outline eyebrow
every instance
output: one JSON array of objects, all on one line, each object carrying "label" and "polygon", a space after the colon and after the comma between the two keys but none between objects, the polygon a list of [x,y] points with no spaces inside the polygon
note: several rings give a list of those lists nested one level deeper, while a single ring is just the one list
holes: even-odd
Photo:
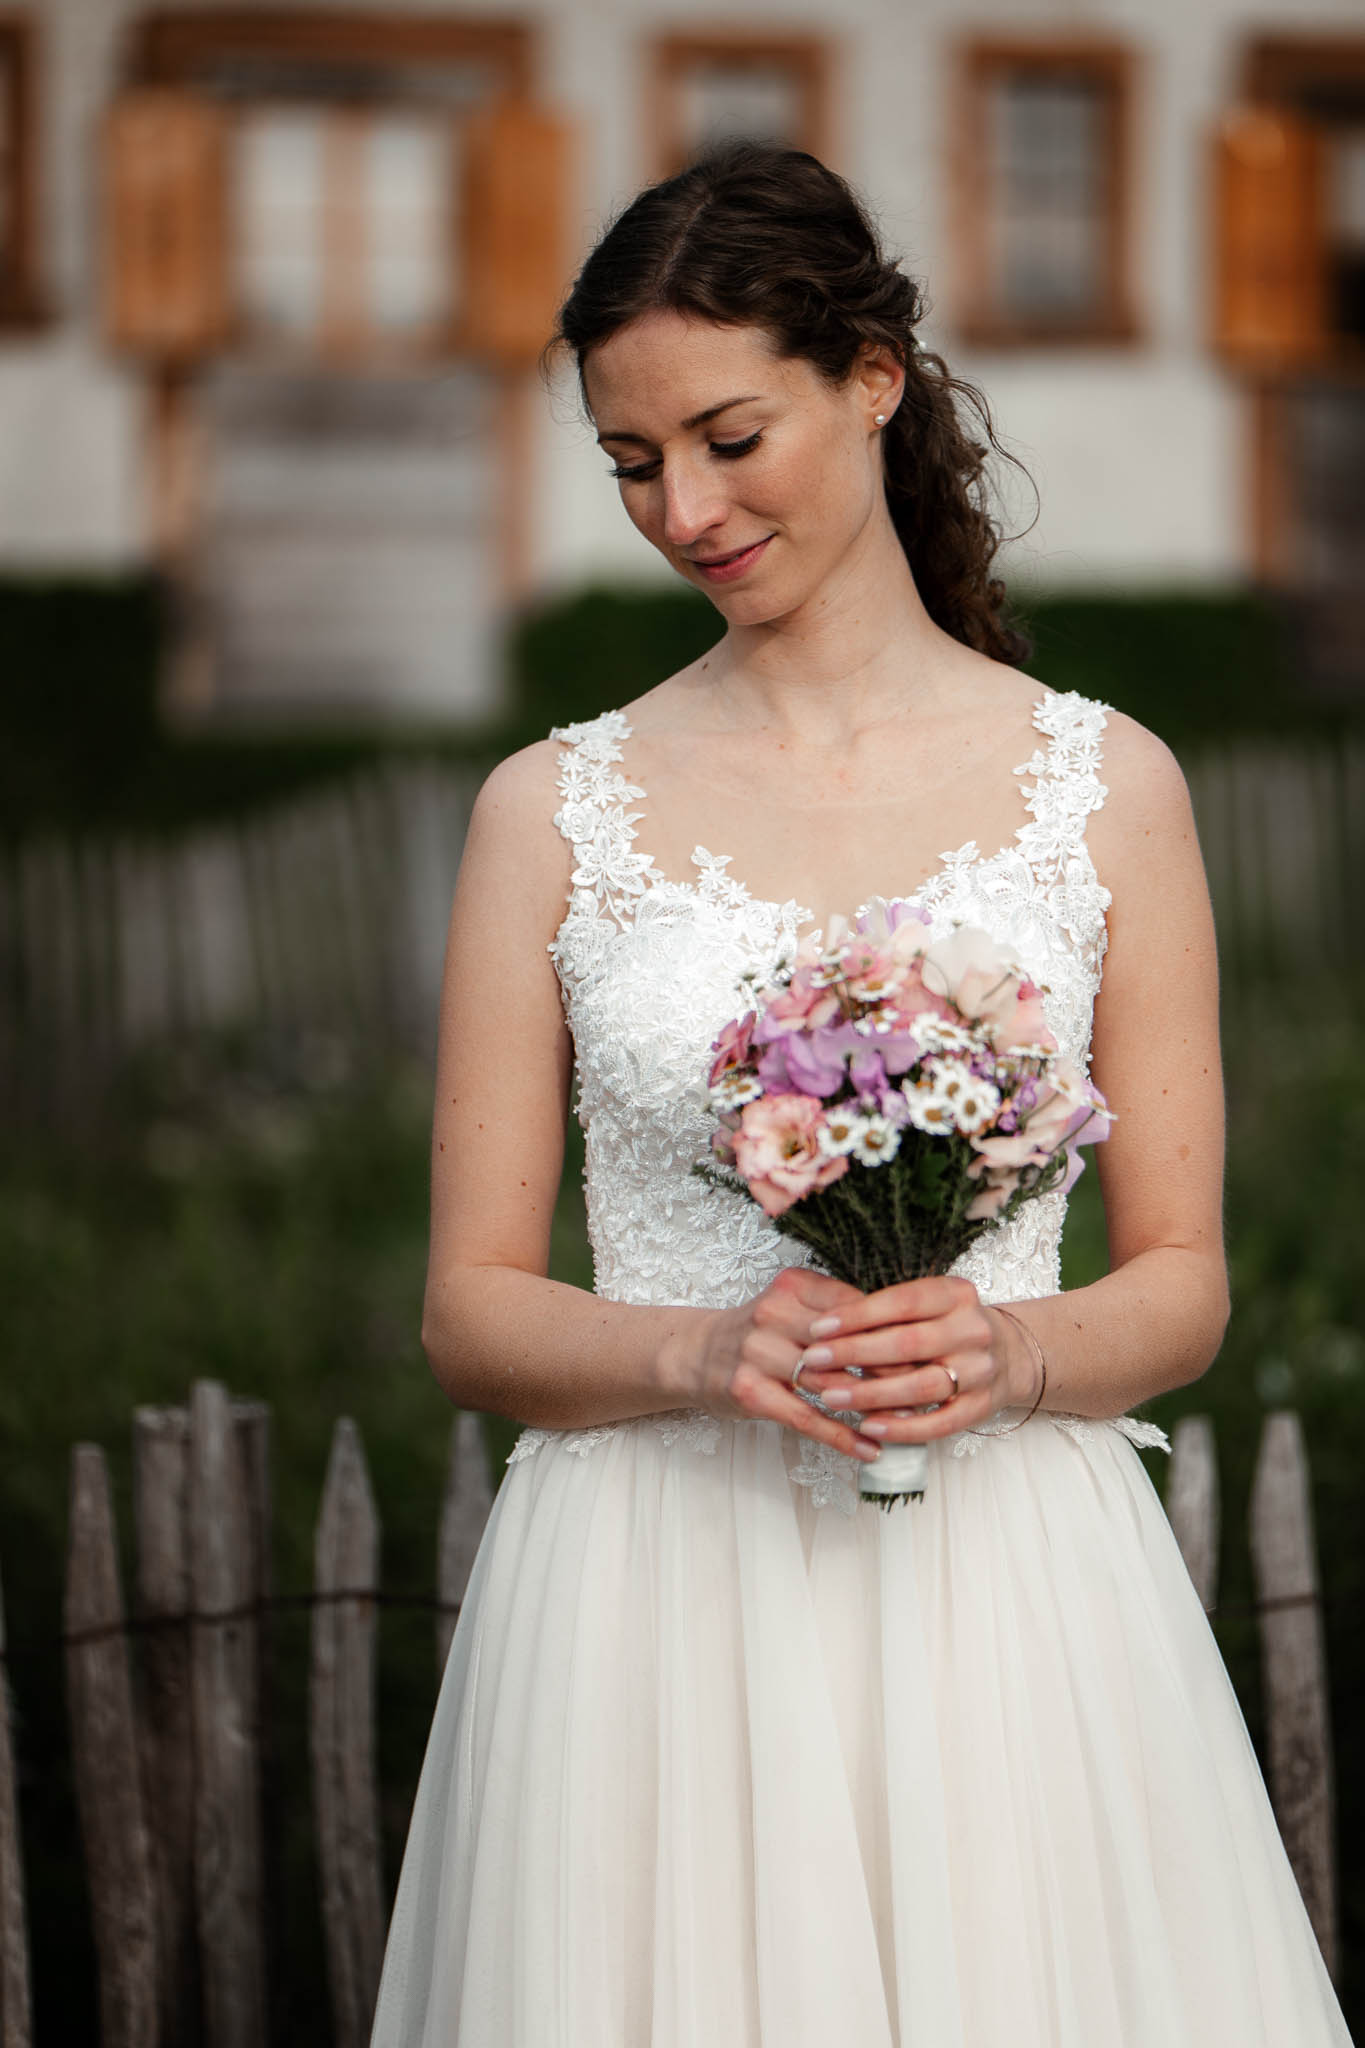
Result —
[{"label": "eyebrow", "polygon": [[[735,406],[755,402],[758,395],[753,394],[732,398],[692,415],[681,422],[684,429],[689,430],[709,422],[725,411]],[[644,437],[626,431],[616,430],[605,430],[596,435],[599,444],[609,440],[628,441],[643,445],[650,445]]]}]

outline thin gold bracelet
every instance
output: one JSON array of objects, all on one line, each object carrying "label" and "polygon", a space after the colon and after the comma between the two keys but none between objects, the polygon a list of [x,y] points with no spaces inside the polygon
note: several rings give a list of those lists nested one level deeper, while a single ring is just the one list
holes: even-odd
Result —
[{"label": "thin gold bracelet", "polygon": [[1047,1378],[1046,1358],[1041,1343],[1036,1334],[1013,1311],[995,1303],[996,1312],[1006,1317],[1020,1330],[1036,1354],[1040,1368],[1040,1382],[1037,1395],[1028,1413],[1017,1422],[1005,1429],[987,1431],[975,1430],[972,1434],[983,1435],[996,1435],[1011,1434],[1023,1426],[1038,1411],[1046,1388]]}]

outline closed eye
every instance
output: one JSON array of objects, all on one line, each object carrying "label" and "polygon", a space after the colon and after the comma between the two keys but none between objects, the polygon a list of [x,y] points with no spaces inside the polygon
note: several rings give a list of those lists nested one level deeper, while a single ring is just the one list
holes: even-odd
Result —
[{"label": "closed eye", "polygon": [[[724,459],[737,459],[754,450],[761,440],[763,433],[759,430],[750,436],[735,442],[713,442],[709,444],[712,453]],[[617,480],[634,481],[648,480],[658,473],[659,463],[657,459],[645,463],[626,466],[615,466],[608,473]]]}]

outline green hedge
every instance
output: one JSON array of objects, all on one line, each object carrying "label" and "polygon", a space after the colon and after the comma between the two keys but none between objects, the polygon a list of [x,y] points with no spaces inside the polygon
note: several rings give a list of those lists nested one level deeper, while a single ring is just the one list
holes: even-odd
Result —
[{"label": "green hedge", "polygon": [[395,746],[432,748],[428,734],[369,730],[241,733],[183,736],[165,728],[158,704],[173,612],[172,594],[155,576],[0,579],[0,834],[15,840],[46,829],[172,831],[205,818],[235,814],[313,783],[325,782]]},{"label": "green hedge", "polygon": [[[1296,681],[1289,626],[1271,597],[1237,590],[1139,595],[1025,595],[1015,605],[1015,615],[1035,642],[1027,671],[1056,690],[1080,690],[1127,712],[1177,747],[1233,733],[1327,727],[1349,715],[1340,705],[1317,700]],[[723,624],[707,599],[694,592],[597,587],[539,608],[515,622],[510,638],[511,716],[499,737],[505,747],[543,737],[550,726],[626,702],[715,644]]]}]

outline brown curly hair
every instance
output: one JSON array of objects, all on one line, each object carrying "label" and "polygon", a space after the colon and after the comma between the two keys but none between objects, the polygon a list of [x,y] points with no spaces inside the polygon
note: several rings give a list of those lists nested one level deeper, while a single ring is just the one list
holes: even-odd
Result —
[{"label": "brown curly hair", "polygon": [[561,309],[545,361],[567,345],[576,359],[581,386],[588,351],[644,313],[665,308],[728,325],[755,324],[770,332],[784,356],[806,358],[833,384],[846,382],[863,344],[887,346],[906,370],[905,396],[883,433],[885,487],[890,514],[926,610],[938,625],[966,645],[1017,666],[1033,651],[1029,639],[1005,613],[1005,584],[989,570],[1003,536],[990,511],[985,446],[963,425],[958,399],[973,408],[995,453],[1023,468],[997,441],[986,399],[976,387],[954,376],[941,355],[922,349],[913,332],[926,310],[923,288],[887,258],[868,214],[844,179],[807,153],[767,143],[737,142],[711,148],[678,174],[643,190],[610,225],[587,258]]}]

